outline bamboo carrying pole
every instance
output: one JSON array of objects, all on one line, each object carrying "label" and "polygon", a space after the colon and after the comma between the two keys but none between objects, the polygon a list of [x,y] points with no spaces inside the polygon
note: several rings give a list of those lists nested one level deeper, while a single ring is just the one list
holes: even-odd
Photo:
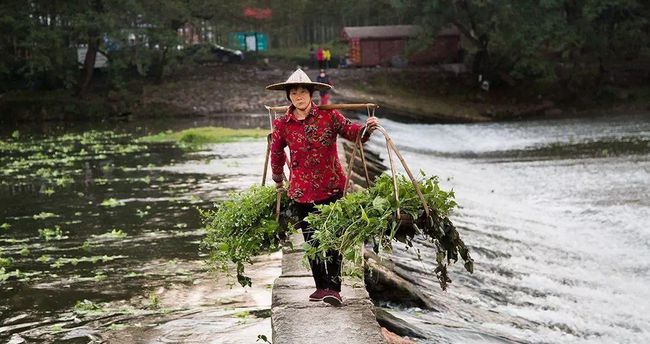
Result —
[{"label": "bamboo carrying pole", "polygon": [[[376,104],[372,103],[368,103],[350,104],[343,103],[341,104],[331,104],[323,105],[319,106],[320,109],[329,110],[333,109],[340,110],[357,110],[376,109],[380,107]],[[286,112],[289,106],[274,106],[276,107],[265,106],[266,109],[275,112]]]}]

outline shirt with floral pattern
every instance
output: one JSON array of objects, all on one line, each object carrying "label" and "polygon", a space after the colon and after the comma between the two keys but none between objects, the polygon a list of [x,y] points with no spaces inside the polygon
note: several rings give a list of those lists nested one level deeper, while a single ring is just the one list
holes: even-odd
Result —
[{"label": "shirt with floral pattern", "polygon": [[[347,119],[339,112],[335,110],[322,110],[312,102],[312,107],[305,119],[299,121],[294,114],[295,107],[290,106],[285,115],[274,120],[271,147],[271,157],[272,177],[274,181],[279,182],[283,180],[283,174],[286,157],[284,147],[288,146],[290,155],[290,172],[288,193],[289,197],[300,203],[310,203],[326,199],[342,193],[346,185],[346,176],[339,160],[336,140],[338,135],[354,142],[364,127]],[[369,133],[362,138],[363,142],[367,141]]]}]

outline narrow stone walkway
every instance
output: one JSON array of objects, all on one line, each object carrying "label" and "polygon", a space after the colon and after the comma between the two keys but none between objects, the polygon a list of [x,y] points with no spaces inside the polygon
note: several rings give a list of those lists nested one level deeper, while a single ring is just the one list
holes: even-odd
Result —
[{"label": "narrow stone walkway", "polygon": [[362,280],[354,280],[346,279],[342,289],[343,305],[339,307],[334,307],[322,302],[310,302],[307,296],[315,290],[314,282],[310,271],[302,265],[304,252],[302,248],[303,237],[299,234],[292,236],[293,250],[287,250],[283,251],[281,276],[275,280],[272,292],[272,327],[274,344],[320,344],[325,343],[329,344],[368,343],[376,344],[385,343],[374,313],[374,306],[371,302]]}]

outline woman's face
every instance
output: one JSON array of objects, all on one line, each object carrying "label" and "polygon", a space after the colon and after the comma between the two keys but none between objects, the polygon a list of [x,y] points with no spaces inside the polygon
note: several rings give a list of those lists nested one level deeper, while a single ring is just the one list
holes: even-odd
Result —
[{"label": "woman's face", "polygon": [[292,103],[297,109],[304,110],[308,107],[311,101],[310,94],[309,90],[301,86],[297,86],[299,87],[292,88],[289,93],[289,96]]}]

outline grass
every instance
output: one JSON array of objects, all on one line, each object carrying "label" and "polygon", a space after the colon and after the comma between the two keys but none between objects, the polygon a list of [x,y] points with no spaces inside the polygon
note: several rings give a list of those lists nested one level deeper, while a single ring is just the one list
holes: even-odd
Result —
[{"label": "grass", "polygon": [[161,133],[144,137],[139,140],[143,142],[152,143],[172,142],[180,144],[191,145],[200,145],[214,143],[221,143],[232,142],[244,139],[259,138],[265,137],[269,131],[265,129],[235,129],[219,127],[201,127],[197,128],[188,129],[178,132],[174,132],[168,131]]}]

